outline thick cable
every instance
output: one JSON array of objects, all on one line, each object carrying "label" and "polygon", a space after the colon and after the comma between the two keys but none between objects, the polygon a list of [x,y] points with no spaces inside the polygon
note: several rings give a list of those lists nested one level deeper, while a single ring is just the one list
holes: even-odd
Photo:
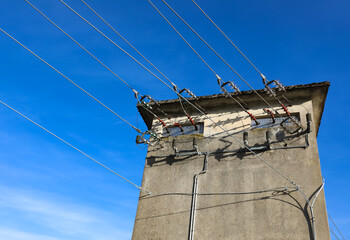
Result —
[{"label": "thick cable", "polygon": [[[244,192],[227,192],[207,193],[196,193],[197,195],[202,196],[211,196],[230,195],[240,195],[257,194],[269,192],[284,192],[295,191],[297,190],[296,187],[280,187],[278,188],[268,189],[264,190],[260,190]],[[194,195],[191,193],[187,193],[176,192],[172,193],[165,193],[155,194],[151,194],[150,197],[163,196],[179,195],[184,196],[190,196]]]},{"label": "thick cable", "polygon": [[216,55],[220,58],[220,60],[224,62],[242,81],[252,90],[256,94],[272,109],[276,112],[277,112],[267,101],[267,100],[260,95],[242,76],[224,59],[221,55],[217,53],[217,51],[213,49],[213,47],[206,42],[189,24],[171,7],[165,0],[162,0],[165,5],[184,23],[205,45]]},{"label": "thick cable", "polygon": [[28,117],[21,113],[4,102],[0,100],[0,103],[15,112],[21,116],[34,124],[40,128],[45,131],[59,140],[72,148],[82,154],[88,158],[101,166],[107,170],[111,172],[119,177],[124,180],[131,184],[135,187],[141,191],[145,192],[145,193],[149,194],[149,192],[145,190],[141,187],[124,177],[108,167],[95,159],[84,152],[58,136],[47,129]]},{"label": "thick cable", "polygon": [[341,232],[333,220],[329,214],[327,214],[330,219],[335,227],[336,227],[337,230],[343,239],[344,240],[345,240],[345,239]]},{"label": "thick cable", "polygon": [[71,83],[82,91],[101,105],[112,113],[131,127],[139,133],[141,133],[141,130],[140,130],[134,126],[118,114],[103,103],[91,94],[84,89],[69,78],[58,70],[43,59],[27,47],[12,36],[1,28],[0,29],[1,33],[2,32],[18,44],[28,51],[33,55],[52,69]]}]

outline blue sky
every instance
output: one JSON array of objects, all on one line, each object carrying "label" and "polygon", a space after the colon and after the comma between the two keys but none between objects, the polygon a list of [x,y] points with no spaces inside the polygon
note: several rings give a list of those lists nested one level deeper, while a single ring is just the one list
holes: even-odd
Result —
[{"label": "blue sky", "polygon": [[[350,168],[348,146],[349,105],[350,100],[349,87],[350,22],[348,18],[350,3],[346,0],[290,1],[272,0],[224,1],[197,0],[201,6],[246,54],[269,79],[280,79],[283,84],[290,85],[327,81],[331,84],[319,133],[318,140],[322,173],[326,181],[325,189],[327,209],[346,237],[350,238],[349,195],[348,191]],[[103,239],[130,239],[138,200],[137,189],[123,181],[5,107],[0,107],[0,239],[12,240]],[[87,153],[138,184],[141,182],[146,151],[135,144],[135,132],[112,114],[101,107],[64,79],[7,37],[0,33],[0,61],[1,77],[0,100],[4,101]],[[136,102],[131,91],[22,0],[0,1],[0,26],[16,38],[133,124],[144,130],[145,126],[137,113]],[[180,87],[188,87],[198,95],[214,94],[219,92],[214,76],[145,0],[86,1],[105,17],[110,23]],[[177,97],[173,93],[72,13],[57,0],[32,0],[35,5],[140,92],[160,100]],[[168,2],[212,44],[254,88],[259,89],[263,87],[259,76],[200,13],[190,0],[170,1]],[[248,89],[234,74],[173,16],[160,0],[153,1],[190,41],[222,78],[235,81],[243,91]],[[127,45],[102,23],[79,0],[66,0],[70,5],[128,51],[133,53]]]}]

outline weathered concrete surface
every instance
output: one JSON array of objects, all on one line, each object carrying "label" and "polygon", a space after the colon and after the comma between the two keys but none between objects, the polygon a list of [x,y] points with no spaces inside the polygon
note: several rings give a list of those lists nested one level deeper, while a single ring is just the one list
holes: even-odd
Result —
[{"label": "weathered concrete surface", "polygon": [[[207,172],[198,176],[198,194],[219,193],[215,195],[198,195],[197,197],[193,230],[195,239],[312,239],[311,216],[305,200],[300,193],[294,189],[292,184],[282,177],[265,163],[249,152],[232,152],[209,154]],[[203,169],[204,155],[190,156],[168,156],[174,153],[172,146],[174,137],[165,138],[157,145],[149,147],[143,176],[142,187],[153,194],[147,196],[141,192],[139,201],[132,239],[188,239],[189,235],[192,195],[194,176]],[[292,113],[299,114],[302,125],[306,128],[306,112],[312,113],[313,120],[309,137],[310,147],[304,148],[261,151],[256,153],[297,184],[307,197],[311,198],[322,184],[322,179],[317,147],[316,135],[322,114],[328,84],[321,84],[314,87],[296,88],[285,94],[295,103],[289,108]],[[239,132],[229,136],[211,122],[193,111],[191,115],[195,115],[196,122],[204,122],[204,135],[175,137],[179,151],[189,150],[193,149],[193,137],[197,138],[199,152],[228,151],[236,151],[244,147],[233,138],[243,142],[243,130],[249,128],[251,120],[242,112],[238,112],[225,98],[213,98],[211,99],[200,99],[198,103],[208,111],[208,115],[231,133]],[[318,240],[330,240],[324,194],[322,190],[316,201],[314,208],[316,236]],[[288,133],[278,126],[269,129],[273,134],[273,146],[300,146],[305,145],[304,135],[290,139],[284,138]],[[169,110],[174,118],[169,121],[185,123],[186,121],[176,101],[162,103],[163,110]],[[249,146],[266,145],[266,129],[249,130]],[[258,116],[267,116],[262,110],[263,106],[254,95],[247,95],[244,99],[249,105],[251,112]],[[249,192],[276,188],[280,190],[258,193]],[[161,131],[161,125],[153,123],[154,129]],[[284,187],[289,188],[281,192]],[[272,104],[278,109],[278,105]]]}]

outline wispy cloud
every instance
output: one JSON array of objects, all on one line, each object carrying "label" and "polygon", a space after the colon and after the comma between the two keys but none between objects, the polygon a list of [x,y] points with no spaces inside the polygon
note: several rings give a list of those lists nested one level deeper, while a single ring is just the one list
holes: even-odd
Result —
[{"label": "wispy cloud", "polygon": [[[25,239],[47,240],[66,239],[83,239],[87,240],[98,239],[130,239],[130,232],[125,225],[124,221],[113,214],[100,209],[82,205],[56,195],[51,195],[47,193],[32,191],[15,190],[0,186],[0,209],[6,209],[7,214],[17,215],[16,224],[16,228],[11,227],[0,229],[0,239],[14,240]],[[33,226],[34,231],[30,233],[23,229],[28,229],[28,224]],[[40,235],[43,231],[47,235]]]},{"label": "wispy cloud", "polygon": [[13,240],[59,240],[59,238],[37,234],[29,233],[18,230],[8,229],[4,228],[0,228],[0,239]]}]

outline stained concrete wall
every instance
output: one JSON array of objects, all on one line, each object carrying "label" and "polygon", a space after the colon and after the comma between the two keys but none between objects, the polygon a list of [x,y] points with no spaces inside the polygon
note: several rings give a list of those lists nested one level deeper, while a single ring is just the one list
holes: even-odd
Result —
[{"label": "stained concrete wall", "polygon": [[[218,195],[197,195],[193,232],[193,239],[200,239],[312,239],[311,217],[305,200],[299,192],[292,188],[290,183],[265,163],[249,152],[234,152],[244,147],[233,138],[243,141],[243,130],[249,129],[251,121],[244,113],[221,101],[211,99],[214,107],[206,106],[208,116],[235,136],[229,136],[207,119],[194,111],[191,113],[197,122],[204,122],[204,133],[200,135],[179,136],[175,137],[178,151],[193,150],[193,138],[197,138],[199,152],[218,152],[208,156],[207,172],[198,176],[198,194],[218,193]],[[141,192],[139,201],[132,239],[189,239],[190,221],[194,176],[203,170],[205,155],[185,156],[171,156],[174,152],[172,144],[174,137],[164,138],[157,144],[149,147],[145,165],[142,187],[153,194],[147,195]],[[306,112],[312,113],[313,119],[311,127],[312,132],[308,136],[310,146],[306,148],[284,149],[255,152],[262,158],[296,183],[308,198],[312,198],[322,183],[322,179],[317,147],[316,134],[322,113],[325,96],[324,89],[295,90],[288,97],[293,99],[293,107],[289,108],[290,112],[300,115],[301,124],[306,128]],[[314,205],[316,240],[330,240],[324,194],[322,189]],[[273,146],[305,146],[305,135],[288,139],[283,137],[289,135],[279,125],[269,129],[273,134]],[[248,131],[250,146],[266,145],[266,129],[254,129]],[[262,109],[263,105],[255,99],[249,102],[251,97],[247,96],[246,100],[251,107],[250,111],[257,116],[266,116]],[[178,122],[187,122],[180,110],[176,111],[173,106],[173,117],[167,123]],[[266,190],[268,189],[279,189],[275,191],[245,194],[254,191]],[[155,122],[152,127],[161,133],[161,126]],[[221,153],[224,151],[233,151],[230,153]],[[281,192],[284,187],[289,188]]]}]

